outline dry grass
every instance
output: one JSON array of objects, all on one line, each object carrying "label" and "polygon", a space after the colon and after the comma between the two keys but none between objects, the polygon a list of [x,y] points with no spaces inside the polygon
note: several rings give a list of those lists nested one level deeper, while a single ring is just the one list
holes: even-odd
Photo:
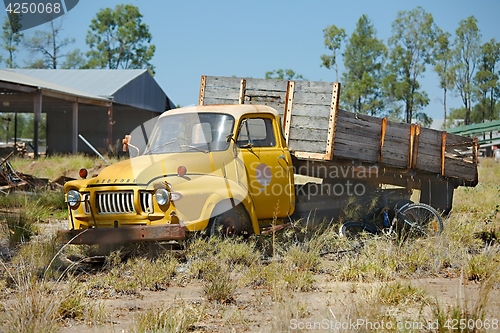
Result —
[{"label": "dry grass", "polygon": [[[480,166],[480,184],[474,188],[460,188],[455,192],[454,211],[444,222],[444,233],[439,237],[398,244],[384,237],[369,237],[357,245],[338,237],[338,222],[325,221],[314,229],[304,221],[298,221],[294,227],[273,235],[253,236],[249,240],[196,237],[187,241],[181,251],[160,251],[154,257],[138,253],[112,252],[97,266],[88,264],[90,254],[72,247],[60,249],[53,239],[38,237],[40,223],[51,219],[54,210],[65,213],[58,195],[44,194],[34,197],[8,197],[0,203],[0,208],[8,212],[0,216],[3,231],[0,235],[9,255],[2,255],[2,267],[0,271],[0,332],[55,332],[69,321],[84,324],[91,328],[101,327],[109,316],[99,299],[141,298],[144,292],[163,292],[173,287],[186,288],[199,285],[200,295],[196,300],[177,298],[170,302],[160,302],[135,314],[128,328],[131,332],[250,331],[270,332],[281,331],[309,331],[290,326],[298,321],[325,318],[341,321],[362,318],[376,322],[384,321],[395,326],[399,323],[413,321],[439,323],[439,327],[429,331],[452,332],[443,325],[450,320],[484,320],[494,316],[491,296],[500,289],[500,211],[498,201],[500,194],[500,165],[486,159]],[[477,294],[459,298],[454,302],[445,301],[412,282],[419,279],[444,276],[458,277],[463,289],[466,282],[478,286]],[[56,158],[39,161],[42,167],[16,159],[12,163],[22,171],[42,170],[44,165],[65,164],[52,175],[38,171],[38,176],[49,178],[83,166],[90,168],[101,162],[76,156],[75,160]],[[331,296],[321,311],[313,307],[304,297],[325,294],[325,283],[349,283],[347,296]],[[266,324],[255,324],[255,316],[265,316]],[[421,332],[421,327],[408,327],[398,331]],[[334,317],[330,306],[343,310]],[[353,332],[361,330],[348,328],[340,331]],[[397,331],[383,328],[377,331]],[[355,209],[348,214],[357,215]]]}]

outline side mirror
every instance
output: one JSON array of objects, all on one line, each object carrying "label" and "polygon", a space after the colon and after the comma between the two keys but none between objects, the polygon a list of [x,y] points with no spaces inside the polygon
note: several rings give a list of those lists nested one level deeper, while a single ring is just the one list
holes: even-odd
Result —
[{"label": "side mirror", "polygon": [[125,135],[125,137],[122,141],[123,146],[122,148],[123,152],[127,152],[128,150],[131,139],[131,135]]}]

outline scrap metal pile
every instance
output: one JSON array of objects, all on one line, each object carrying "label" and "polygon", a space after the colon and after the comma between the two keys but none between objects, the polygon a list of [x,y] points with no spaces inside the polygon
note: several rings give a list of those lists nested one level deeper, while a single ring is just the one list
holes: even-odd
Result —
[{"label": "scrap metal pile", "polygon": [[12,166],[7,160],[15,154],[12,152],[5,158],[0,158],[0,194],[9,194],[11,190],[31,190],[45,186],[49,183],[47,180],[42,179],[29,175],[24,174],[19,172],[16,172]]}]

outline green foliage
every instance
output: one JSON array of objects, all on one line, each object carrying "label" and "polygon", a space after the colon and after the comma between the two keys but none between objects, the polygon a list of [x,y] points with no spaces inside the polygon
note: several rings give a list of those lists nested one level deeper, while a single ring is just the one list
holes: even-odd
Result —
[{"label": "green foliage", "polygon": [[372,23],[366,15],[362,15],[357,23],[356,28],[347,43],[344,54],[344,59],[345,71],[342,76],[343,82],[341,97],[342,102],[346,105],[348,110],[358,113],[369,114],[373,116],[379,115],[384,108],[384,102],[382,98],[381,83],[383,75],[383,65],[387,51],[385,46],[382,41],[376,38],[376,32]]},{"label": "green foliage", "polygon": [[211,265],[207,272],[204,273],[203,291],[208,300],[226,304],[234,302],[234,295],[237,286],[235,282],[232,280],[230,272],[229,267],[222,265]]},{"label": "green foliage", "polygon": [[277,69],[279,70],[275,70],[266,72],[265,77],[267,79],[288,80],[304,80],[303,76],[299,74],[297,74],[291,69]]},{"label": "green foliage", "polygon": [[66,58],[61,67],[61,68],[66,69],[75,69],[84,68],[85,66],[85,59],[84,55],[79,48],[77,48],[70,52],[66,55]]},{"label": "green foliage", "polygon": [[331,55],[325,54],[321,56],[321,65],[329,69],[335,68],[336,74],[336,81],[338,81],[338,70],[337,51],[339,51],[346,36],[345,30],[343,28],[339,28],[334,25],[331,25],[323,30],[325,47],[331,51]]},{"label": "green foliage", "polygon": [[479,70],[475,73],[474,82],[476,87],[475,94],[478,102],[471,111],[471,122],[476,123],[482,122],[488,120],[494,120],[499,118],[499,114],[497,106],[497,100],[500,91],[499,82],[499,75],[497,72],[496,64],[500,61],[500,43],[493,39],[490,40],[490,41],[482,45],[479,61]]},{"label": "green foliage", "polygon": [[465,116],[465,124],[467,125],[471,123],[471,117],[472,101],[474,94],[474,89],[473,80],[476,70],[477,63],[479,59],[480,47],[480,41],[481,37],[479,29],[477,25],[477,21],[474,16],[471,16],[465,20],[460,21],[459,26],[456,30],[456,38],[454,44],[454,70],[456,79],[455,82],[455,87],[461,98],[466,111]]},{"label": "green foliage", "polygon": [[423,76],[427,65],[430,61],[435,39],[435,29],[432,14],[425,12],[424,8],[418,7],[410,11],[400,11],[396,19],[392,25],[393,34],[389,40],[391,46],[389,62],[386,68],[388,74],[383,81],[385,92],[392,102],[404,104],[405,122],[411,123],[416,113],[429,103],[429,99],[426,92],[422,91],[418,79]]},{"label": "green foliage", "polygon": [[36,225],[34,220],[29,218],[25,212],[9,212],[5,213],[0,213],[0,223],[2,223],[2,226],[4,237],[7,238],[10,244],[13,245],[21,243],[29,242],[32,237],[38,233],[38,229]]},{"label": "green foliage", "polygon": [[114,9],[106,8],[98,12],[92,22],[86,38],[86,42],[90,49],[87,53],[88,61],[86,67],[90,68],[127,69],[139,69],[146,68],[154,75],[154,66],[150,63],[155,51],[155,47],[151,42],[152,36],[147,25],[142,22],[142,16],[137,6],[119,4]]},{"label": "green foliage", "polygon": [[447,92],[452,89],[453,90],[455,77],[452,67],[452,58],[453,54],[451,49],[450,40],[451,35],[447,32],[443,32],[440,28],[436,28],[436,41],[432,61],[435,71],[439,77],[440,88],[443,89],[443,103],[445,127],[446,129],[447,111]]},{"label": "green foliage", "polygon": [[62,38],[60,35],[63,29],[62,27],[63,19],[59,20],[54,20],[50,21],[46,24],[47,28],[46,30],[36,30],[33,35],[25,39],[25,44],[29,51],[32,57],[42,57],[40,58],[35,58],[32,62],[28,64],[28,67],[37,68],[56,69],[60,67],[59,61],[67,57],[67,53],[62,52],[68,46],[75,43],[75,38]]},{"label": "green foliage", "polygon": [[[32,139],[34,134],[34,119],[33,114],[17,113],[17,133],[15,133],[16,125],[15,127],[16,118],[16,114],[10,113],[0,113],[0,141],[12,143],[14,142],[14,138]],[[46,114],[42,114],[42,118],[39,124],[39,140],[44,141],[46,138]]]},{"label": "green foliage", "polygon": [[140,314],[135,320],[131,332],[138,332],[136,333],[149,332],[153,333],[170,332],[185,333],[193,331],[193,326],[198,320],[204,316],[204,307],[196,308],[196,305],[183,301],[174,301],[174,304],[167,306],[161,306],[149,308],[145,312]]},{"label": "green foliage", "polygon": [[17,67],[15,60],[15,55],[19,50],[19,46],[23,38],[23,34],[19,32],[21,25],[19,19],[19,15],[15,14],[8,14],[5,19],[4,23],[2,27],[3,31],[2,36],[2,47],[8,52],[8,56],[5,60],[5,65],[9,68],[13,68]]}]

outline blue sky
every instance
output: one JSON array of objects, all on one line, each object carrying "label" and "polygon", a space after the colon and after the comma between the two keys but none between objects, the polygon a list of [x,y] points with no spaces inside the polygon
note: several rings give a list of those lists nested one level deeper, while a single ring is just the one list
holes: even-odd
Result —
[{"label": "blue sky", "polygon": [[[454,35],[460,21],[472,15],[477,19],[483,42],[494,38],[500,42],[500,1],[490,0],[465,1],[461,0],[406,1],[382,0],[359,0],[343,1],[331,0],[289,1],[257,0],[252,1],[222,0],[201,1],[195,0],[174,1],[170,0],[131,0],[127,2],[115,0],[80,0],[79,4],[71,11],[65,15],[63,36],[76,38],[74,46],[86,51],[85,37],[91,20],[100,9],[122,3],[129,3],[138,7],[153,36],[152,43],[156,45],[156,52],[152,62],[156,67],[156,80],[174,103],[184,106],[197,103],[200,75],[233,76],[264,78],[266,71],[281,69],[291,69],[311,81],[335,81],[335,72],[320,66],[320,56],[328,51],[324,46],[322,30],[332,24],[345,29],[348,36],[352,33],[360,16],[366,14],[371,20],[377,31],[377,37],[385,41],[391,36],[391,25],[400,10],[412,10],[419,5],[432,14],[438,26]],[[442,118],[441,92],[433,70],[429,67],[420,83],[432,101],[424,111],[435,119]],[[449,96],[449,107],[461,107],[461,102],[458,97]],[[26,35],[41,27],[25,30]],[[17,62],[22,64],[22,58]]]}]

